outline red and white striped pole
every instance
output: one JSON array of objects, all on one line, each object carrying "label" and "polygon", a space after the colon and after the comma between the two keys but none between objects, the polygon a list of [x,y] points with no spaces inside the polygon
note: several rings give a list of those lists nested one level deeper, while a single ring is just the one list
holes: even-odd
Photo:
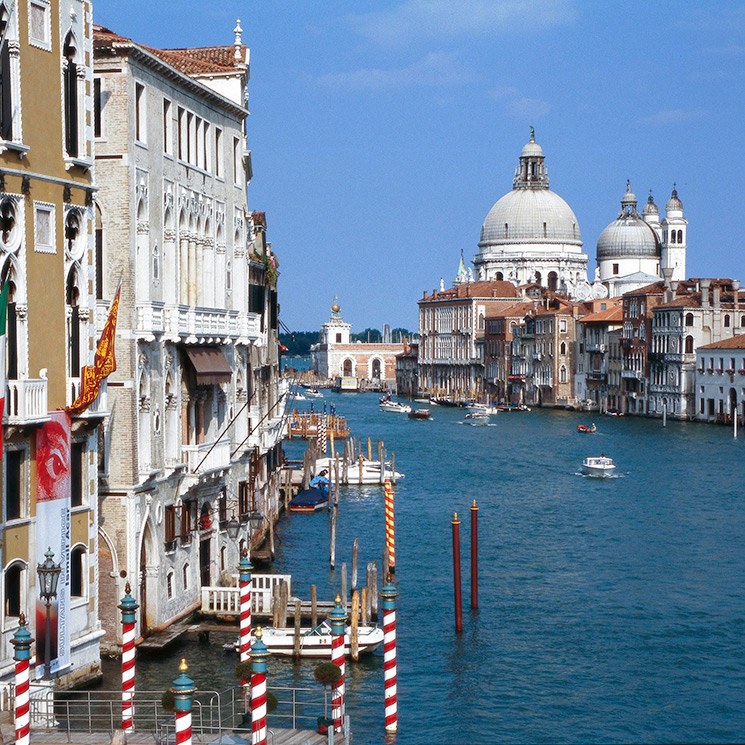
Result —
[{"label": "red and white striped pole", "polygon": [[394,734],[397,730],[397,674],[396,631],[395,599],[398,594],[389,574],[387,581],[381,591],[383,602],[384,656],[384,688],[385,710],[385,731]]},{"label": "red and white striped pole", "polygon": [[385,531],[386,537],[386,546],[388,554],[389,566],[389,571],[395,574],[395,526],[394,503],[394,491],[390,479],[385,479],[384,486]]},{"label": "red and white striped pole", "polygon": [[180,673],[172,685],[171,691],[174,695],[175,705],[175,729],[176,745],[192,745],[192,719],[193,697],[195,690],[194,681],[189,678],[187,674],[188,666],[183,658],[179,667]]},{"label": "red and white striped pole", "polygon": [[255,634],[255,641],[251,648],[250,653],[252,674],[251,685],[252,745],[267,745],[267,693],[266,678],[268,649],[262,640],[261,628],[257,627]]},{"label": "red and white striped pole", "polygon": [[30,670],[30,648],[33,640],[27,628],[25,616],[21,614],[19,627],[11,640],[14,649],[15,673],[15,702],[14,707],[15,741],[16,745],[29,745],[30,738],[29,692]]},{"label": "red and white striped pole", "polygon": [[122,613],[122,728],[125,733],[130,733],[134,731],[134,709],[133,704],[135,689],[135,625],[136,621],[135,612],[139,606],[131,595],[131,588],[128,582],[125,587],[125,595],[118,607]]},{"label": "red and white striped pole", "polygon": [[341,675],[333,689],[332,702],[332,718],[334,722],[334,731],[341,732],[343,723],[345,704],[345,644],[346,622],[347,616],[341,604],[341,596],[337,594],[335,600],[335,605],[329,616],[332,637],[331,662],[339,667]]},{"label": "red and white striped pole", "polygon": [[251,627],[252,623],[251,612],[251,587],[252,581],[251,574],[252,566],[249,559],[247,550],[243,549],[242,556],[238,566],[239,570],[240,602],[240,662],[248,662],[251,645]]}]

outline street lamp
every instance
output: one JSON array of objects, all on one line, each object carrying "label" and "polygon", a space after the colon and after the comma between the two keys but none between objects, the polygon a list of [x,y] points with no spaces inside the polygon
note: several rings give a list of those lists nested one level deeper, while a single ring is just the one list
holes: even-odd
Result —
[{"label": "street lamp", "polygon": [[229,537],[232,541],[236,540],[240,531],[240,524],[234,513],[231,518],[226,525],[226,529]]},{"label": "street lamp", "polygon": [[250,536],[263,526],[264,518],[262,514],[257,511],[251,511],[246,517],[247,521],[249,525]]},{"label": "street lamp", "polygon": [[37,572],[40,588],[40,596],[46,603],[45,648],[45,665],[43,679],[51,680],[51,638],[50,609],[52,600],[57,597],[57,587],[61,570],[61,564],[54,564],[51,546],[45,554],[45,561],[37,565]]}]

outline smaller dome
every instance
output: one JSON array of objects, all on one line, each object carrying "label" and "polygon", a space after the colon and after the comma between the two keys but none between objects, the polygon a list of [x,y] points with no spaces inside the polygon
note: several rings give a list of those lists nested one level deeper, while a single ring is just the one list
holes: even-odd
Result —
[{"label": "smaller dome", "polygon": [[631,181],[627,180],[627,189],[621,200],[622,207],[629,205],[636,206],[637,200],[636,196],[631,190],[630,186],[630,182]]},{"label": "smaller dome", "polygon": [[643,215],[659,215],[659,210],[654,202],[653,197],[651,191],[649,196],[648,200],[643,209]]},{"label": "smaller dome", "polygon": [[544,157],[543,151],[540,145],[535,142],[534,129],[531,125],[530,141],[523,147],[521,154],[521,158]]},{"label": "smaller dome", "polygon": [[643,220],[638,215],[623,215],[604,229],[599,237],[597,245],[597,259],[636,258],[655,258],[660,256],[658,239],[653,229]]},{"label": "smaller dome", "polygon": [[666,208],[666,212],[675,211],[682,211],[683,207],[682,203],[678,197],[677,190],[674,185],[670,199],[667,201]]}]

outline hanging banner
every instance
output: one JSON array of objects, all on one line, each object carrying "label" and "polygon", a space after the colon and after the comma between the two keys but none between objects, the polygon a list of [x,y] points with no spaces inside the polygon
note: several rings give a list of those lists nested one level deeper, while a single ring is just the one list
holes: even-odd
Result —
[{"label": "hanging banner", "polygon": [[[70,456],[71,428],[69,415],[62,411],[50,412],[51,420],[36,433],[37,489],[36,512],[36,547],[37,563],[43,564],[46,558],[45,554],[51,549],[53,562],[61,565],[56,597],[52,600],[49,608],[50,652],[52,675],[70,666],[70,560],[71,538],[71,499]],[[45,664],[47,605],[39,593],[39,584],[37,575],[36,622],[37,677],[43,674]]]}]

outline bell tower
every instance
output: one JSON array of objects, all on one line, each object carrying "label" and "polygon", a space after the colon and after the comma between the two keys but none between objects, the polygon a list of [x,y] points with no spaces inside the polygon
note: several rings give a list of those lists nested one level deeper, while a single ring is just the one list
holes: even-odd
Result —
[{"label": "bell tower", "polygon": [[672,280],[684,280],[686,275],[687,227],[688,222],[685,218],[682,203],[678,196],[676,185],[674,184],[671,196],[666,205],[666,217],[661,221],[662,233],[661,262],[661,270],[667,268],[672,269]]}]

